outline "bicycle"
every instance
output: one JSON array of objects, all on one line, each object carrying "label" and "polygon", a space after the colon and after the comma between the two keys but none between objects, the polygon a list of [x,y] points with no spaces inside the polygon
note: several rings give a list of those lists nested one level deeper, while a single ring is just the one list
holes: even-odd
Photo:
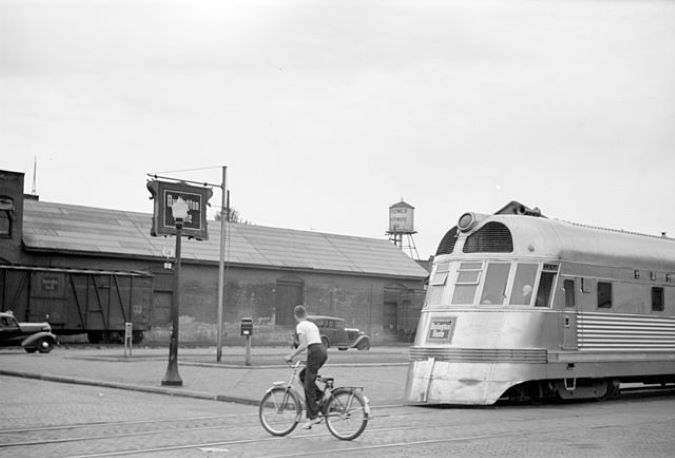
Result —
[{"label": "bicycle", "polygon": [[[320,411],[319,415],[322,416],[330,433],[339,440],[352,440],[360,436],[365,429],[369,419],[370,411],[368,398],[363,394],[363,387],[334,387],[334,378],[317,376],[317,381],[324,384],[323,394],[318,403]],[[291,376],[288,382],[280,381],[274,382],[270,388],[265,392],[259,406],[259,419],[264,429],[274,436],[284,436],[290,434],[301,420],[304,407],[303,398],[293,386],[301,364],[299,361],[290,366],[292,370]]]}]

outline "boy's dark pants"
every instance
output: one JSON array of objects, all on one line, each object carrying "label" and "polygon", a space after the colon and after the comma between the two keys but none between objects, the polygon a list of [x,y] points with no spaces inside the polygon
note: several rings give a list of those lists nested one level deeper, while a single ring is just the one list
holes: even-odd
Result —
[{"label": "boy's dark pants", "polygon": [[325,348],[322,344],[312,344],[308,346],[308,353],[306,367],[300,373],[299,378],[303,382],[307,408],[307,417],[312,420],[318,416],[318,411],[317,400],[321,395],[321,391],[315,382],[319,369],[323,366],[327,359],[327,352]]}]

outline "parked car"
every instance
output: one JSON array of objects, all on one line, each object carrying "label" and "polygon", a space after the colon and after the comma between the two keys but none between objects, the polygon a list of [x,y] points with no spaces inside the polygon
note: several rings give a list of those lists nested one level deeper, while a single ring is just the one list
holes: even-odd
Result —
[{"label": "parked car", "polygon": [[[346,351],[349,348],[355,348],[359,350],[370,350],[370,338],[362,331],[356,328],[345,328],[345,320],[341,318],[337,317],[322,315],[308,315],[308,320],[316,324],[319,329],[322,341],[326,348],[335,347],[342,351]],[[294,346],[297,347],[298,343],[297,336],[294,331],[293,336]]]},{"label": "parked car", "polygon": [[57,342],[57,338],[51,331],[51,327],[48,322],[30,323],[26,323],[18,322],[11,312],[0,312],[0,346],[22,346],[26,352],[31,353],[38,351],[42,353],[49,353]]}]

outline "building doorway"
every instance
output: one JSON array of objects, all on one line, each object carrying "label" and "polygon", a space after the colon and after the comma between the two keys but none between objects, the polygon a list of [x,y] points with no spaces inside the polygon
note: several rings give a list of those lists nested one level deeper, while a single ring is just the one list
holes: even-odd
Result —
[{"label": "building doorway", "polygon": [[277,325],[288,326],[295,326],[295,321],[293,315],[293,310],[295,306],[304,303],[304,283],[301,278],[294,276],[287,276],[278,279],[276,283],[275,304],[275,319]]},{"label": "building doorway", "polygon": [[398,313],[398,302],[385,302],[383,305],[383,332],[391,336],[397,335],[398,325],[398,321],[397,317]]}]

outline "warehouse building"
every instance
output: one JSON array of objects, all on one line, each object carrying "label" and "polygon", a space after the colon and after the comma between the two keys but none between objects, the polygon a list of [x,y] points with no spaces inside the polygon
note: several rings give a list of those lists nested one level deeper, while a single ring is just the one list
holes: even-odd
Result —
[{"label": "warehouse building", "polygon": [[[167,341],[170,330],[170,308],[173,292],[173,237],[151,237],[151,214],[39,201],[37,197],[23,194],[23,174],[0,170],[0,309],[13,309],[23,320],[48,319],[57,333],[89,333],[91,338],[110,337],[121,331],[119,322],[139,321],[137,329],[144,329],[146,341]],[[312,313],[338,316],[346,319],[347,326],[360,328],[369,334],[374,343],[411,339],[424,298],[424,281],[428,272],[387,240],[267,227],[248,224],[226,223],[226,255],[223,317],[226,343],[239,340],[238,325],[242,317],[252,317],[255,325],[255,339],[260,343],[281,343],[286,341],[293,324],[292,307],[304,302]],[[218,287],[220,221],[209,221],[210,240],[200,241],[184,239],[182,246],[182,267],[180,287],[180,342],[215,343]]]}]

